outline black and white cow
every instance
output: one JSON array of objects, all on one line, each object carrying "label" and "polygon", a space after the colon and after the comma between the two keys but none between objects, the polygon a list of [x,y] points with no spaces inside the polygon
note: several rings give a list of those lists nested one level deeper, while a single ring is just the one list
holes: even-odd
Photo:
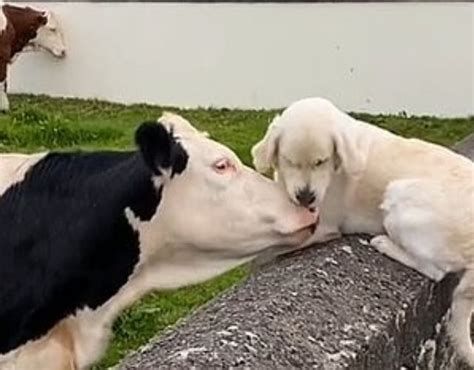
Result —
[{"label": "black and white cow", "polygon": [[270,248],[299,245],[309,237],[317,222],[317,215],[293,204],[276,184],[243,165],[231,150],[201,134],[180,116],[166,114],[157,122],[142,123],[135,134],[139,151],[121,152],[14,154],[0,155],[0,369],[84,369],[96,361],[104,352],[112,323],[120,312],[148,292],[155,289],[172,289],[206,280],[248,261]]}]

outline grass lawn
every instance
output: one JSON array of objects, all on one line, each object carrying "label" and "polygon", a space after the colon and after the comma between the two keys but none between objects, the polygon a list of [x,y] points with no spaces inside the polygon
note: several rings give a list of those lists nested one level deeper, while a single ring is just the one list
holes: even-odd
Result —
[{"label": "grass lawn", "polygon": [[[23,96],[11,96],[11,113],[0,116],[0,152],[14,151],[31,152],[49,149],[125,149],[133,146],[133,135],[135,127],[144,120],[154,120],[164,111],[162,107],[141,104],[128,106],[102,102],[71,99],[56,99],[45,97]],[[246,276],[247,272],[245,268],[240,268],[205,284],[172,292],[151,294],[122,315],[114,326],[115,336],[104,359],[95,369],[103,369],[115,364],[128,352],[147,342],[154,335]],[[208,131],[212,137],[232,148],[246,164],[251,164],[250,148],[263,134],[266,127],[276,111],[253,110],[205,109],[182,110],[173,108],[166,108],[186,117],[200,129]],[[474,130],[474,118],[464,119],[441,119],[430,117],[417,117],[357,114],[357,117],[408,137],[418,137],[444,145],[450,146]]]}]

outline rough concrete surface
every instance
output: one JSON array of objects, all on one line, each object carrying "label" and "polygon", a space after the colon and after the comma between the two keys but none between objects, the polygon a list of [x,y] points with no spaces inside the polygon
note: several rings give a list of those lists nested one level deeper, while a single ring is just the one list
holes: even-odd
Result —
[{"label": "rough concrete surface", "polygon": [[[279,259],[274,263],[264,266],[250,276],[248,280],[214,300],[122,362],[120,369],[226,369],[235,368],[258,369],[368,369],[372,370],[413,369],[453,370],[463,368],[455,359],[446,339],[445,324],[452,291],[458,276],[449,276],[437,285],[413,271],[381,255],[367,245],[368,236],[356,235],[338,240],[319,248],[310,248]],[[460,146],[455,148],[461,152],[474,154],[474,134]]]}]

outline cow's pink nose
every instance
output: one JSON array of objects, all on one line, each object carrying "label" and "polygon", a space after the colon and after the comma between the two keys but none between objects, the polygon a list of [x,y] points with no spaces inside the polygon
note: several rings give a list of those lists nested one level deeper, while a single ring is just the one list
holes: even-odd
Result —
[{"label": "cow's pink nose", "polygon": [[288,235],[303,232],[303,231],[307,234],[311,234],[315,231],[317,224],[319,221],[319,210],[317,209],[312,212],[304,207],[297,207],[292,214],[288,216],[282,224],[280,224],[279,231],[280,233]]},{"label": "cow's pink nose", "polygon": [[303,228],[314,225],[314,227],[316,227],[319,221],[319,210],[318,208],[310,210],[306,208],[302,208],[299,218],[302,229]]}]

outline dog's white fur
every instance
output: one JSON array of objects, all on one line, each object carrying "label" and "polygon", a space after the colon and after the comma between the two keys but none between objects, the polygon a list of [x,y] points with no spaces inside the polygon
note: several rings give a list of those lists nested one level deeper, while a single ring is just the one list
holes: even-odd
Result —
[{"label": "dog's white fur", "polygon": [[474,368],[474,352],[470,338],[470,322],[474,304],[474,165],[472,161],[441,146],[415,139],[402,138],[388,131],[350,117],[327,100],[320,98],[309,98],[295,102],[271,123],[263,139],[252,148],[255,168],[262,173],[273,169],[277,180],[296,203],[297,190],[306,187],[316,195],[316,200],[309,206],[320,208],[320,225],[313,237],[305,245],[326,241],[347,233],[366,233],[377,235],[371,241],[371,245],[381,252],[437,281],[441,280],[447,272],[466,271],[454,293],[450,326],[451,338],[459,353]]}]

